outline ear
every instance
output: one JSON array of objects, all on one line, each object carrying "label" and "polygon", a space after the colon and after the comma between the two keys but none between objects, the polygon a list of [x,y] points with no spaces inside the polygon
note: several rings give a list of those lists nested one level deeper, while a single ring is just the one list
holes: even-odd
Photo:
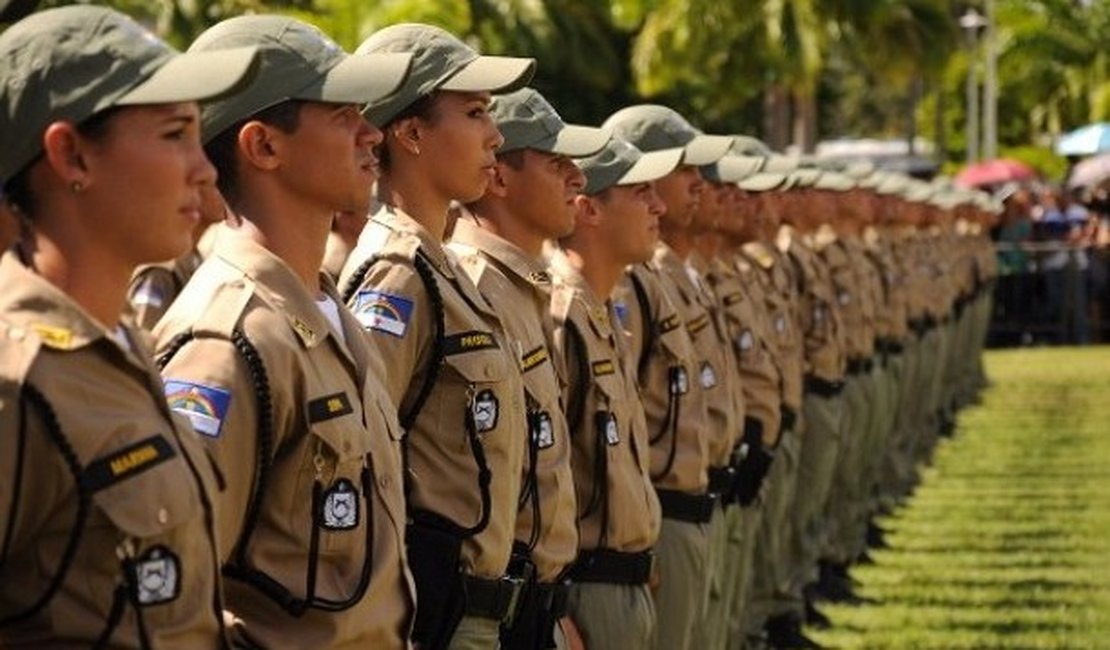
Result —
[{"label": "ear", "polygon": [[415,156],[420,154],[420,141],[424,134],[424,124],[418,117],[409,117],[393,122],[387,129],[387,135],[397,143],[401,149]]},{"label": "ear", "polygon": [[89,183],[89,172],[85,158],[87,154],[85,141],[77,131],[76,127],[70,122],[59,121],[49,125],[43,135],[44,156],[49,166],[67,187],[77,184],[87,187]]},{"label": "ear", "polygon": [[270,127],[258,121],[249,121],[240,128],[237,140],[239,153],[246,164],[263,171],[272,171],[279,168],[282,164],[283,142],[283,134],[278,130]]},{"label": "ear", "polygon": [[499,161],[494,166],[493,178],[487,188],[487,192],[495,197],[504,199],[508,193],[508,182],[506,178],[506,174],[509,170],[505,164]]},{"label": "ear", "polygon": [[574,199],[574,203],[576,210],[576,227],[598,227],[602,221],[596,198],[583,194],[578,194]]}]

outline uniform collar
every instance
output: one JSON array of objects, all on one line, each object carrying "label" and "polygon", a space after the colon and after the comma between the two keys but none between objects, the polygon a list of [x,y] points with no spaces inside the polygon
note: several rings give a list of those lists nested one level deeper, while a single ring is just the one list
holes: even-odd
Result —
[{"label": "uniform collar", "polygon": [[[370,217],[371,222],[376,222],[395,232],[416,238],[419,242],[420,250],[437,269],[442,274],[449,278],[455,277],[452,266],[448,261],[443,242],[433,238],[430,232],[421,224],[402,210],[392,205],[381,203]],[[364,228],[363,235],[367,234],[368,230]]]},{"label": "uniform collar", "polygon": [[[285,317],[306,348],[316,347],[330,332],[329,324],[316,303],[316,297],[306,289],[300,279],[285,262],[271,252],[248,237],[234,232],[228,232],[217,241],[212,255],[254,281],[256,291],[281,314]],[[329,292],[326,288],[331,286],[331,281],[321,272],[319,279],[323,292],[334,296],[334,288]]]},{"label": "uniform collar", "polygon": [[531,257],[517,246],[494,233],[482,227],[470,219],[464,216],[457,221],[450,241],[474,248],[482,252],[510,274],[544,292],[549,292],[551,283],[551,276],[540,260]]},{"label": "uniform collar", "polygon": [[11,326],[35,332],[46,347],[61,350],[72,351],[96,344],[103,339],[105,343],[119,350],[129,362],[147,374],[151,373],[141,338],[130,329],[120,324],[128,340],[128,348],[123,348],[109,335],[104,326],[87,313],[70,297],[54,285],[25,266],[13,249],[6,252],[0,258],[0,315]]},{"label": "uniform collar", "polygon": [[586,281],[579,271],[572,266],[563,252],[556,249],[551,258],[550,267],[552,273],[561,285],[566,286],[574,290],[577,299],[581,300],[592,326],[599,336],[605,337],[612,333],[612,322],[610,318],[608,302],[600,299]]}]

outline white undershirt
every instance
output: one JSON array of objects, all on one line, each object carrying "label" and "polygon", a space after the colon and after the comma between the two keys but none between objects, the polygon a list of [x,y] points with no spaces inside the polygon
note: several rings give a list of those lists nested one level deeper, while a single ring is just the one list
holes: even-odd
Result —
[{"label": "white undershirt", "polygon": [[342,325],[339,314],[339,307],[335,301],[329,296],[325,294],[322,297],[317,299],[316,303],[318,307],[332,327],[333,332],[339,339],[345,343],[345,338]]}]

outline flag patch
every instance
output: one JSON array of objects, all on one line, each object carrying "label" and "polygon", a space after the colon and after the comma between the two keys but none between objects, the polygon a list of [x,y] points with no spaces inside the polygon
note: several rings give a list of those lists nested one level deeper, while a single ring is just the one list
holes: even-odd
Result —
[{"label": "flag patch", "polygon": [[191,382],[170,379],[166,381],[164,387],[167,400],[171,409],[188,418],[197,432],[208,437],[218,437],[231,400],[231,393],[224,389]]},{"label": "flag patch", "polygon": [[364,328],[383,332],[399,338],[404,336],[413,311],[413,302],[405,298],[377,291],[365,290],[358,293],[353,311],[357,319]]}]

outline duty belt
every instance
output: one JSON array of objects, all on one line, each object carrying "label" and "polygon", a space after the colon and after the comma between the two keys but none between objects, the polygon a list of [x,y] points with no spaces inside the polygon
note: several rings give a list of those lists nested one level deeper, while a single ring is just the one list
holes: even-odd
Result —
[{"label": "duty belt", "polygon": [[562,618],[567,613],[567,603],[569,591],[569,580],[555,583],[538,583],[534,585],[536,592],[535,596],[540,603],[540,607],[556,620]]},{"label": "duty belt", "polygon": [[821,397],[831,398],[840,394],[844,387],[844,381],[832,381],[820,378],[813,375],[807,375],[805,379],[805,390]]},{"label": "duty belt", "polygon": [[789,406],[782,404],[780,408],[780,432],[785,432],[793,429],[797,421],[797,412]]},{"label": "duty belt", "polygon": [[593,549],[593,550],[581,551],[569,574],[570,579],[577,583],[601,583],[639,585],[648,583],[652,574],[655,557],[651,550],[636,552],[623,552],[607,549]]},{"label": "duty belt", "polygon": [[736,474],[736,469],[731,466],[728,465],[708,468],[709,483],[708,492],[719,497],[732,492]]},{"label": "duty belt", "polygon": [[673,490],[657,489],[657,493],[664,518],[672,519],[689,523],[706,523],[711,520],[714,507],[717,501],[717,495],[713,494],[696,495]]},{"label": "duty belt", "polygon": [[868,373],[872,370],[873,366],[872,360],[868,358],[856,358],[849,361],[847,365],[847,373],[855,375]]},{"label": "duty belt", "polygon": [[463,587],[465,593],[466,615],[502,621],[509,620],[515,615],[522,589],[525,583],[525,579],[505,576],[495,579],[480,578],[472,576],[464,576]]}]

